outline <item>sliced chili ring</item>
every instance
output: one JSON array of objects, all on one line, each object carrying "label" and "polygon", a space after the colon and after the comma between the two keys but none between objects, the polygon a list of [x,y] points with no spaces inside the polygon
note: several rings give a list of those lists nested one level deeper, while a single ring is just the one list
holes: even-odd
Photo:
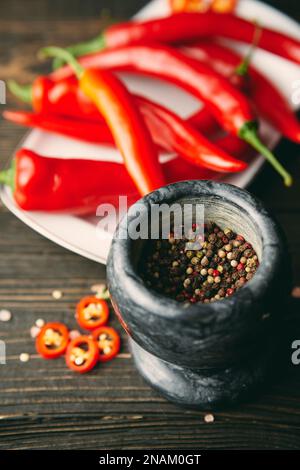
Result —
[{"label": "sliced chili ring", "polygon": [[36,339],[36,350],[43,358],[48,359],[53,359],[58,357],[62,355],[66,350],[69,340],[69,333],[68,329],[64,324],[57,322],[49,322],[42,327]]},{"label": "sliced chili ring", "polygon": [[107,302],[103,299],[98,298],[94,296],[84,297],[77,305],[76,312],[76,318],[78,323],[81,328],[88,330],[92,330],[106,324],[108,320],[109,316],[109,310]]},{"label": "sliced chili ring", "polygon": [[66,353],[66,363],[68,367],[72,370],[80,373],[84,373],[89,371],[94,368],[97,363],[99,359],[99,349],[97,344],[94,339],[90,337],[85,335],[81,335],[72,340],[69,344]]},{"label": "sliced chili ring", "polygon": [[104,362],[108,361],[114,358],[119,352],[121,343],[119,335],[115,329],[111,327],[104,326],[99,328],[98,328],[92,332],[92,336],[97,345],[99,349],[99,361]]}]

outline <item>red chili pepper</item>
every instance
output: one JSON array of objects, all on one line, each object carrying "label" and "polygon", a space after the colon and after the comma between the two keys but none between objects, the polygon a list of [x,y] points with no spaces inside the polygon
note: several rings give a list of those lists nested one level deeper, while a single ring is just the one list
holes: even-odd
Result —
[{"label": "red chili pepper", "polygon": [[[292,178],[275,157],[261,142],[257,133],[257,123],[248,101],[246,97],[236,89],[224,78],[205,64],[185,56],[179,52],[165,46],[139,46],[131,46],[102,52],[83,57],[80,61],[83,66],[88,68],[95,67],[106,68],[112,70],[138,72],[157,77],[166,79],[184,88],[195,96],[204,101],[207,106],[222,127],[246,141],[266,158],[282,177],[286,186],[291,186]],[[73,73],[69,66],[52,73],[52,78],[59,80]],[[48,48],[48,55],[52,52]]]},{"label": "red chili pepper", "polygon": [[220,128],[217,122],[211,113],[204,107],[203,108],[188,119],[188,122],[202,133],[205,135],[210,135],[220,129]]},{"label": "red chili pepper", "polygon": [[94,104],[104,118],[114,138],[115,143],[123,157],[126,168],[142,196],[166,184],[158,160],[158,153],[147,127],[135,102],[131,94],[119,79],[109,72],[104,70],[86,69],[82,68],[69,53],[62,49],[53,47],[45,49],[44,54],[64,57],[72,66],[79,80],[79,88]]},{"label": "red chili pepper", "polygon": [[[43,114],[45,117],[49,115],[58,115],[61,117],[70,117],[73,119],[87,120],[88,122],[95,121],[97,124],[99,121],[103,122],[103,119],[94,103],[79,89],[77,77],[72,76],[58,81],[52,80],[47,77],[40,77],[34,81],[32,85],[20,85],[16,82],[11,80],[8,83],[8,87],[13,94],[24,102],[31,104],[36,114]],[[205,134],[215,131],[217,126],[214,118],[206,110],[202,109],[187,120],[190,124],[195,126]],[[156,103],[151,101],[152,108],[156,106]],[[75,136],[81,130],[76,128]],[[67,133],[72,135],[71,130]],[[142,98],[140,95],[139,99],[141,102]],[[144,102],[144,107],[148,104]],[[96,142],[98,137],[94,137]],[[75,125],[79,122],[75,121]]]},{"label": "red chili pepper", "polygon": [[[157,43],[176,44],[214,36],[227,38],[251,44],[256,30],[256,23],[252,22],[229,13],[225,14],[213,12],[199,13],[192,13],[184,12],[157,19],[144,21],[132,21],[113,25],[109,27],[100,35],[92,41],[71,46],[67,49],[75,56],[78,56],[89,53],[93,53],[105,48],[115,48],[130,44],[145,43],[153,42]],[[263,27],[258,47],[300,64],[300,41],[292,37],[269,28]]]},{"label": "red chili pepper", "polygon": [[92,332],[92,336],[97,345],[99,349],[99,362],[106,362],[111,360],[119,353],[121,344],[120,337],[116,330],[111,327],[104,326],[97,329]]},{"label": "red chili pepper", "polygon": [[[186,122],[164,107],[146,98],[139,96],[133,96],[143,116],[155,143],[165,150],[177,153],[187,160],[215,171],[234,172],[245,169],[246,164],[227,155],[195,130],[193,126],[202,126],[205,132],[216,126],[215,120],[207,113],[199,112]],[[58,132],[81,139],[93,142],[99,142],[113,144],[114,140],[95,105],[91,102],[88,110],[87,97],[83,99],[74,82],[70,88],[69,82],[62,84],[70,79],[70,77],[57,83],[53,81],[51,87],[45,87],[44,95],[38,106],[33,100],[33,107],[40,110],[40,117],[30,113],[5,111],[3,116],[20,124],[38,126],[47,130]],[[28,87],[11,84],[11,89],[14,93],[25,101],[29,101],[30,95],[43,95],[42,80],[34,82],[31,92]],[[101,133],[90,121],[81,123],[77,119],[70,122],[59,116],[62,112],[66,116],[68,112],[72,118],[80,116],[80,108],[84,119],[96,116],[101,125]],[[61,101],[72,104],[64,111],[58,106],[54,96],[60,96]],[[56,121],[53,115],[48,116],[49,112],[59,114]],[[35,83],[39,83],[38,94],[35,88]],[[64,99],[62,95],[62,88],[64,92]],[[45,104],[43,109],[41,102]],[[74,108],[76,113],[72,115]]]},{"label": "red chili pepper", "polygon": [[[140,99],[136,98],[147,125],[154,141],[158,146],[169,152],[175,152],[191,163],[216,171],[223,172],[235,172],[244,170],[247,166],[245,162],[232,157],[226,152],[203,136],[188,123],[177,116],[168,110],[156,104],[152,107],[151,102],[145,99]],[[6,111],[2,114],[5,118],[16,123],[32,127],[38,127],[50,131],[59,133],[90,142],[114,145],[114,141],[109,130],[104,122],[97,124],[85,121],[81,123],[79,120],[73,120],[52,116],[37,115],[22,111]]]},{"label": "red chili pepper", "polygon": [[3,113],[3,117],[8,120],[17,124],[29,127],[39,128],[51,132],[60,134],[80,140],[93,143],[114,145],[114,140],[110,131],[103,121],[95,122],[69,118],[54,114],[38,114],[26,111],[12,110],[5,110]]},{"label": "red chili pepper", "polygon": [[16,82],[12,80],[8,81],[8,87],[13,94],[23,101],[31,104],[36,113],[51,114],[55,114],[64,117],[69,117],[98,122],[103,119],[94,103],[84,94],[78,85],[78,79],[74,76],[68,77],[64,80],[56,81],[48,77],[39,76],[31,85],[20,85]]},{"label": "red chili pepper", "polygon": [[154,107],[150,101],[144,98],[138,101],[144,118],[152,134],[155,135],[155,142],[170,152],[174,151],[187,160],[194,164],[203,166],[214,171],[229,172],[243,171],[247,166],[244,161],[237,160],[224,152],[194,129],[189,123],[179,118],[176,114],[157,104]]},{"label": "red chili pepper", "polygon": [[77,337],[70,342],[67,349],[66,354],[66,363],[69,368],[74,371],[81,373],[85,373],[89,371],[95,367],[99,360],[99,351],[97,343],[89,336],[82,335]]},{"label": "red chili pepper", "polygon": [[[0,173],[0,183],[9,185],[12,189],[15,201],[25,211],[39,211],[56,212],[82,215],[94,213],[100,204],[105,203],[118,204],[119,195],[127,196],[129,205],[138,199],[139,195],[123,164],[111,162],[80,159],[50,158],[41,156],[27,149],[21,149],[16,152],[13,166],[7,171]],[[187,179],[217,179],[219,175],[210,171],[192,165],[179,158],[173,158],[161,165],[166,179],[166,184]]]},{"label": "red chili pepper", "polygon": [[79,325],[82,329],[92,330],[99,327],[104,325],[108,322],[109,314],[109,310],[106,300],[98,298],[94,296],[89,296],[84,298],[77,304],[76,311],[76,318]]},{"label": "red chili pepper", "polygon": [[[280,92],[263,74],[256,70],[253,66],[248,66],[247,92],[252,99],[257,109],[258,113],[264,117],[277,129],[285,136],[296,142],[300,143],[300,124],[297,119],[284,96]],[[239,54],[223,46],[216,43],[203,42],[183,48],[183,52],[189,56],[202,62],[210,65],[218,72],[235,83],[236,71],[239,65],[243,59]],[[273,107],[269,103],[277,103]]]},{"label": "red chili pepper", "polygon": [[36,349],[39,355],[46,359],[52,359],[57,358],[63,354],[66,350],[69,340],[69,332],[67,328],[64,324],[57,322],[52,322],[44,325],[41,329],[36,339]]}]

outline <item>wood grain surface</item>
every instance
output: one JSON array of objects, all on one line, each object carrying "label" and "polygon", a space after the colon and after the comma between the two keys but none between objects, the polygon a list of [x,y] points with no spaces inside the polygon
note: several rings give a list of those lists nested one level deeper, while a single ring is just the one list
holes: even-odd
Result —
[{"label": "wood grain surface", "polygon": [[[10,309],[13,315],[12,321],[0,324],[0,336],[7,344],[7,365],[0,366],[0,449],[158,449],[300,449],[300,366],[291,366],[288,358],[284,373],[278,371],[278,380],[273,384],[269,384],[259,397],[234,409],[215,411],[215,423],[207,424],[203,421],[204,413],[184,410],[171,405],[149,388],[137,374],[128,350],[124,333],[122,352],[116,361],[97,367],[92,373],[79,377],[67,369],[62,359],[48,362],[37,357],[29,331],[37,318],[65,321],[71,328],[75,327],[74,308],[78,299],[89,293],[93,284],[105,281],[105,268],[69,252],[38,235],[1,207],[0,212],[0,308]],[[25,83],[31,80],[39,73],[47,71],[47,65],[38,62],[35,55],[38,48],[46,44],[64,45],[91,37],[99,31],[99,20],[103,8],[109,9],[113,18],[129,17],[147,1],[126,0],[73,0],[0,0],[0,80],[14,78]],[[280,180],[269,167],[263,170],[250,189],[272,209],[286,231],[291,251],[296,285],[300,285],[300,191],[299,148],[283,140],[278,149],[278,153],[295,176],[295,185],[289,190],[283,188]],[[4,167],[25,131],[0,119],[0,166]],[[291,339],[300,339],[299,300],[291,303],[290,314],[291,335],[286,347],[288,357]],[[270,2],[299,20],[299,0]],[[22,364],[18,358],[22,352],[30,353],[30,361]],[[56,288],[64,292],[61,300],[54,300],[52,293]],[[17,102],[8,96],[8,106],[18,106]],[[112,323],[121,333],[121,328],[114,317]]]}]

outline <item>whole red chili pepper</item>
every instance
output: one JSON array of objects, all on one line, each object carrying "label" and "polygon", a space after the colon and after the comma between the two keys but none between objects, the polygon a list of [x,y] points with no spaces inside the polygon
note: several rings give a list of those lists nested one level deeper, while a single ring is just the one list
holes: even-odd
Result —
[{"label": "whole red chili pepper", "polygon": [[[197,165],[219,172],[235,172],[244,170],[247,166],[245,162],[232,157],[220,147],[204,137],[188,123],[166,109],[155,104],[153,109],[151,109],[151,102],[143,98],[136,97],[136,102],[140,104],[140,108],[155,143],[160,147],[167,151],[177,153],[186,160]],[[37,127],[52,132],[58,133],[82,140],[96,143],[114,145],[114,140],[108,128],[104,122],[98,124],[91,122],[68,119],[53,115],[39,115],[23,111],[11,111],[7,110],[2,113],[5,118],[15,123],[31,127]]]},{"label": "whole red chili pepper", "polygon": [[[194,41],[198,39],[216,36],[232,39],[248,43],[252,42],[256,27],[255,23],[241,18],[233,14],[222,14],[213,12],[201,13],[192,13],[184,12],[165,17],[146,21],[132,21],[113,25],[109,27],[100,35],[92,41],[71,46],[68,49],[73,55],[78,56],[89,53],[93,53],[106,48],[115,48],[130,44],[156,42],[170,44],[177,44],[188,41]],[[262,32],[258,46],[268,51],[300,64],[300,41],[292,37],[274,30],[264,27]]]},{"label": "whole red chili pepper", "polygon": [[[217,120],[226,130],[245,140],[267,159],[283,178],[286,186],[290,186],[292,182],[292,177],[269,150],[263,145],[258,136],[257,129],[257,122],[246,97],[223,77],[206,65],[166,46],[146,45],[138,45],[109,50],[83,57],[80,61],[81,65],[88,68],[97,67],[111,70],[137,72],[166,79],[182,87],[204,102]],[[52,78],[57,80],[72,75],[72,69],[67,66],[52,73]]]},{"label": "whole red chili pepper", "polygon": [[72,66],[79,81],[79,88],[94,104],[104,118],[112,134],[117,147],[123,157],[126,168],[142,196],[164,185],[165,182],[158,159],[158,152],[151,137],[150,133],[132,96],[123,83],[115,76],[110,72],[104,70],[84,69],[69,53],[62,49],[53,47],[44,50],[44,54],[64,57]]},{"label": "whole red chili pepper", "polygon": [[[134,202],[140,197],[124,165],[112,162],[81,159],[49,158],[41,156],[30,150],[22,148],[16,153],[13,165],[10,169],[0,173],[0,183],[10,185],[15,200],[21,209],[28,211],[36,211],[59,212],[79,215],[94,214],[100,203],[108,203],[117,204],[119,195],[128,196],[128,205]],[[192,165],[178,158],[173,158],[161,165],[167,183],[188,179],[217,179],[219,175],[207,170]]]},{"label": "whole red chili pepper", "polygon": [[[8,81],[8,86],[11,92],[20,99],[25,102],[31,104],[34,110],[38,115],[43,114],[44,116],[57,115],[64,117],[68,117],[97,122],[101,121],[103,124],[103,119],[94,103],[79,89],[78,80],[74,75],[58,81],[42,76],[36,79],[32,85],[20,85],[16,82],[12,80]],[[197,129],[205,133],[210,133],[215,131],[217,127],[215,119],[206,110],[202,109],[191,117],[188,121],[192,125],[196,125]],[[151,108],[155,109],[156,103],[151,101]],[[144,109],[148,103],[144,103]],[[140,102],[143,97],[139,97]]]},{"label": "whole red chili pepper", "polygon": [[36,113],[17,110],[5,110],[3,113],[3,117],[9,121],[28,127],[39,128],[51,132],[60,134],[80,140],[93,143],[114,145],[114,139],[109,129],[102,120],[98,122],[80,120],[53,114]]},{"label": "whole red chili pepper", "polygon": [[13,94],[23,101],[31,104],[36,113],[52,114],[54,113],[63,116],[70,116],[74,118],[86,119],[98,122],[101,117],[99,111],[95,105],[82,91],[78,85],[78,80],[74,75],[58,82],[44,76],[41,76],[34,80],[33,85],[20,85],[13,80],[8,81],[8,87]]},{"label": "whole red chili pepper", "polygon": [[[193,125],[203,125],[206,133],[212,121],[215,125],[213,118],[209,119],[199,112],[190,119],[191,124],[183,120],[173,113],[160,105],[140,96],[134,96],[135,101],[139,108],[151,133],[154,142],[167,151],[178,153],[184,158],[194,163],[216,171],[227,172],[242,171],[246,167],[245,163],[232,158],[216,146],[194,129]],[[95,105],[91,101],[90,110],[98,113],[97,118],[100,126],[98,132],[94,122],[81,123],[77,120],[70,121],[60,116],[61,108],[56,106],[56,101],[45,96],[41,100],[45,107],[33,105],[42,112],[38,116],[31,113],[6,111],[3,115],[8,119],[23,125],[34,125],[45,129],[92,142],[113,143],[113,138]],[[62,100],[74,104],[62,111],[65,115],[69,112],[72,117],[72,111],[77,101],[75,118],[79,113],[81,102],[81,97],[74,83],[70,89],[67,84],[63,86],[61,82],[57,83],[59,90],[64,89],[65,99]],[[13,85],[18,87],[17,92],[19,96],[28,92],[28,88]],[[56,83],[52,81],[51,93],[53,97],[62,94],[54,92]],[[83,102],[82,116],[86,117],[85,111],[87,103],[86,97]],[[56,119],[54,115],[45,114],[49,111],[59,114]],[[42,88],[39,84],[39,97],[43,95]],[[32,94],[37,94],[33,83]],[[49,94],[49,86],[45,90],[45,95]]]},{"label": "whole red chili pepper", "polygon": [[152,134],[156,136],[155,142],[167,150],[174,151],[187,160],[194,164],[203,166],[214,171],[229,172],[243,171],[247,165],[242,161],[235,159],[204,137],[187,122],[181,119],[172,112],[159,105],[152,106],[152,102],[144,98],[140,102],[138,97],[139,105],[145,120]]},{"label": "whole red chili pepper", "polygon": [[[289,104],[285,98],[280,92],[263,74],[256,70],[253,66],[249,66],[247,71],[248,79],[246,83],[248,93],[256,107],[259,114],[266,118],[269,122],[285,136],[296,142],[300,143],[300,124],[290,108]],[[234,84],[237,67],[241,64],[242,58],[239,54],[219,44],[210,42],[202,42],[185,47],[182,49],[185,54],[210,65],[217,71],[224,76],[232,80]],[[269,105],[274,102],[274,106]]]}]

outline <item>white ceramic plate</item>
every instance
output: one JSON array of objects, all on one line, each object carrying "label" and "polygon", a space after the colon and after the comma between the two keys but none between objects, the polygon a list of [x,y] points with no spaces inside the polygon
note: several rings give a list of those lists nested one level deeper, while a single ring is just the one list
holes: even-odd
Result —
[{"label": "white ceramic plate", "polygon": [[[0,197],[9,210],[30,227],[46,237],[64,247],[85,257],[105,264],[112,237],[103,238],[97,226],[97,217],[78,217],[37,212],[24,212],[15,205],[11,192],[7,187],[1,187]],[[21,144],[41,154],[67,157],[85,157],[89,158],[111,160],[120,162],[121,158],[117,151],[99,146],[85,143],[53,134],[37,130],[33,130],[25,136]],[[171,108],[183,117],[187,117],[197,109],[199,105],[193,98],[177,88],[164,83],[144,78],[122,75],[130,89],[150,97]],[[286,97],[291,101],[293,90],[292,85],[299,77],[300,70],[298,66],[264,51],[257,50],[253,62],[255,66],[263,71],[270,79],[274,80]],[[263,24],[299,37],[300,33],[298,23],[271,7],[255,0],[240,0],[238,15],[251,19],[258,19]],[[258,156],[251,163],[248,169],[241,174],[224,178],[224,181],[229,182],[241,187],[246,187],[258,172],[264,162],[263,158]],[[140,18],[148,18],[168,14],[167,0],[153,0],[136,16]],[[281,135],[263,122],[262,130],[266,144],[273,149],[278,142]],[[247,51],[247,46],[234,44],[226,40],[226,44],[243,52]],[[269,105],[276,106],[276,102]]]}]

